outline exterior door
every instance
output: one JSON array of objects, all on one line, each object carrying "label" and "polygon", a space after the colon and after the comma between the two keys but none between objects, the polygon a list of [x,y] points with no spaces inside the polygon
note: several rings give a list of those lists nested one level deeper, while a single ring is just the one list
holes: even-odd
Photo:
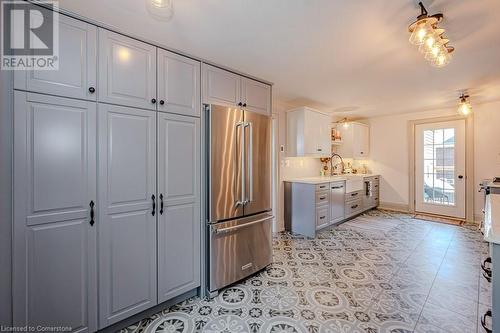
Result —
[{"label": "exterior door", "polygon": [[200,199],[200,119],[191,117],[167,114],[158,114],[158,189],[160,204],[158,219],[158,303],[163,302],[198,287],[200,283],[200,244],[201,240]]},{"label": "exterior door", "polygon": [[213,222],[240,217],[243,215],[243,204],[244,200],[243,181],[243,172],[242,168],[244,164],[242,160],[244,147],[242,138],[243,124],[243,111],[228,107],[211,105],[208,113],[209,131],[209,199],[209,222]]},{"label": "exterior door", "polygon": [[159,111],[199,117],[200,115],[200,62],[167,51],[162,49],[158,49],[158,107]]},{"label": "exterior door", "polygon": [[100,28],[99,31],[99,83],[98,100],[101,102],[141,108],[156,110],[156,47]]},{"label": "exterior door", "polygon": [[271,86],[267,84],[246,78],[242,77],[241,80],[241,86],[242,100],[246,105],[244,110],[263,114],[269,116],[271,115]]},{"label": "exterior door", "polygon": [[454,121],[417,125],[415,131],[415,196],[416,212],[435,214],[458,218],[465,218],[465,186],[466,182],[465,157],[465,120]]},{"label": "exterior door", "polygon": [[[97,57],[96,53],[97,45],[97,30],[95,26],[68,17],[64,15],[59,15],[59,70],[37,70],[15,71],[15,77],[14,84],[16,89],[31,91],[66,97],[92,100],[96,100],[96,78],[97,72],[96,61]],[[48,10],[37,7],[37,10],[47,11]]]},{"label": "exterior door", "polygon": [[244,210],[245,215],[268,211],[272,210],[271,201],[271,177],[272,173],[271,160],[271,118],[262,114],[250,112],[245,112],[244,116],[246,125],[244,126],[245,134],[245,148],[246,158],[243,159],[246,165],[243,169],[245,181],[244,187],[246,204]]},{"label": "exterior door", "polygon": [[97,328],[96,239],[96,225],[91,224],[91,201],[96,204],[96,114],[95,103],[16,91],[15,95],[14,114],[14,195],[13,294],[13,326],[70,326],[73,332],[94,332]]},{"label": "exterior door", "polygon": [[156,235],[156,205],[156,112],[103,104],[98,108],[99,134],[99,169],[98,173],[99,205],[99,301],[100,307],[99,326],[102,328],[138,313],[157,304]]},{"label": "exterior door", "polygon": [[241,94],[240,90],[241,80],[239,75],[208,65],[204,65],[203,103],[210,104],[221,105],[233,107],[237,106],[241,101]]}]

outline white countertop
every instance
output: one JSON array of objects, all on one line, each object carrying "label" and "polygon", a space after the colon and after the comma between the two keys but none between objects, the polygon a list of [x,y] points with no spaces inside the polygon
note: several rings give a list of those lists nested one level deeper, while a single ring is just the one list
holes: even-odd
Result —
[{"label": "white countertop", "polygon": [[376,174],[344,174],[346,175],[330,176],[305,177],[298,178],[294,178],[283,180],[286,182],[298,183],[311,184],[319,184],[332,182],[339,181],[343,181],[357,179],[362,179],[366,177],[379,176]]},{"label": "white countertop", "polygon": [[492,243],[500,244],[500,194],[489,194],[486,199],[485,215],[484,228],[484,240]]}]

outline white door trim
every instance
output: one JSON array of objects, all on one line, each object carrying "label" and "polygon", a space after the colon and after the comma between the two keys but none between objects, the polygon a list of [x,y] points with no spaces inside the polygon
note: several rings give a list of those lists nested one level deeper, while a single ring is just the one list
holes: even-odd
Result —
[{"label": "white door trim", "polygon": [[474,136],[474,118],[473,114],[466,117],[461,116],[457,114],[458,115],[412,120],[408,121],[409,165],[409,209],[410,213],[415,213],[415,129],[416,125],[465,119],[466,123],[466,131],[465,135],[466,147],[466,172],[465,170],[466,186],[465,194],[466,200],[466,210],[465,214],[467,222],[474,222],[474,144],[473,140]]}]

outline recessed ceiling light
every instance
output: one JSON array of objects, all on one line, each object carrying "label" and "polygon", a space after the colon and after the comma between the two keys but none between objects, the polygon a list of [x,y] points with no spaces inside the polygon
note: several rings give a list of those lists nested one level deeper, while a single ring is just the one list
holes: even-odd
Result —
[{"label": "recessed ceiling light", "polygon": [[163,21],[167,21],[171,19],[174,13],[173,8],[173,0],[146,0],[146,6],[149,13],[154,17],[158,19]]}]

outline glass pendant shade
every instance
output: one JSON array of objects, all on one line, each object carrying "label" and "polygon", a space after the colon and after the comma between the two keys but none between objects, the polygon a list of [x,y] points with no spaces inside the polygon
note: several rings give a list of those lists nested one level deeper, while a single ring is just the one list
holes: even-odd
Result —
[{"label": "glass pendant shade", "polygon": [[432,26],[425,20],[420,23],[417,23],[417,24],[411,35],[409,40],[411,44],[417,45],[421,45],[424,41],[425,37],[429,34],[433,32]]},{"label": "glass pendant shade", "polygon": [[459,106],[459,107],[458,111],[463,115],[468,115],[472,110],[470,103],[467,101],[462,101]]},{"label": "glass pendant shade", "polygon": [[174,11],[173,10],[173,0],[146,0],[146,6],[149,13],[154,17],[160,20],[168,21],[173,15]]}]

